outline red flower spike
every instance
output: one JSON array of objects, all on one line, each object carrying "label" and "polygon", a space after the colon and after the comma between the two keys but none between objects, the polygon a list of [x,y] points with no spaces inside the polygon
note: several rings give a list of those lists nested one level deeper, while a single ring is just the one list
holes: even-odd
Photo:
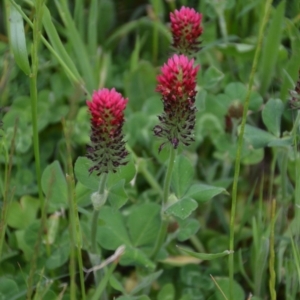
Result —
[{"label": "red flower spike", "polygon": [[188,55],[193,54],[200,50],[200,43],[199,38],[203,32],[203,28],[201,26],[202,16],[203,15],[195,11],[193,8],[183,7],[179,10],[175,10],[174,14],[170,12],[171,28],[173,38],[173,42],[172,46],[180,53]]},{"label": "red flower spike", "polygon": [[91,146],[89,146],[87,150],[88,152],[87,157],[95,163],[90,169],[90,173],[96,170],[98,175],[103,174],[101,173],[115,172],[119,166],[128,163],[124,160],[128,154],[125,148],[125,143],[123,140],[122,128],[124,121],[124,112],[128,99],[124,99],[121,94],[117,92],[114,88],[110,90],[105,88],[93,92],[92,101],[86,101],[91,117]]},{"label": "red flower spike", "polygon": [[189,60],[185,55],[180,55],[174,54],[161,69],[161,74],[157,77],[158,83],[156,90],[161,93],[164,107],[164,113],[159,116],[160,125],[155,126],[154,133],[165,140],[163,144],[161,145],[160,150],[165,143],[170,142],[173,146],[176,149],[180,143],[181,143],[187,146],[193,141],[193,132],[195,124],[196,114],[196,107],[194,106],[196,93],[196,78],[200,65],[194,66],[194,59]]}]

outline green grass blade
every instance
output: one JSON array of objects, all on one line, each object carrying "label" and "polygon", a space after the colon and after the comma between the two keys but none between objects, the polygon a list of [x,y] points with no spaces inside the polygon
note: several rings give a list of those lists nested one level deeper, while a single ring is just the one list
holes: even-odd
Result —
[{"label": "green grass blade", "polygon": [[31,71],[29,63],[25,36],[23,23],[23,19],[21,15],[17,9],[12,5],[10,5],[10,14],[9,18],[10,22],[10,41],[11,47],[14,57],[15,60],[20,69],[27,75],[29,75]]},{"label": "green grass blade", "polygon": [[43,21],[43,25],[45,29],[51,43],[53,47],[57,53],[75,76],[79,83],[81,80],[81,78],[79,73],[77,69],[72,60],[68,54],[62,42],[52,21],[50,12],[47,7],[44,8]]},{"label": "green grass blade", "polygon": [[76,57],[84,78],[88,91],[91,91],[96,88],[96,82],[93,73],[92,66],[90,62],[86,47],[75,25],[74,21],[71,16],[66,0],[58,1],[56,0],[55,3],[57,7],[61,17],[67,30],[68,37],[71,43],[75,53]]},{"label": "green grass blade", "polygon": [[262,95],[265,95],[270,85],[273,74],[274,76],[274,71],[279,51],[279,47],[281,42],[282,31],[284,18],[285,6],[285,1],[282,1],[278,6],[275,11],[272,19],[270,25],[263,48],[261,62],[259,71],[260,75],[261,86],[260,90]]},{"label": "green grass blade", "polygon": [[93,57],[95,57],[97,50],[97,45],[98,29],[98,25],[97,27],[98,21],[98,12],[99,14],[98,5],[98,0],[92,0],[90,6],[89,10],[88,25],[88,46],[89,54]]}]

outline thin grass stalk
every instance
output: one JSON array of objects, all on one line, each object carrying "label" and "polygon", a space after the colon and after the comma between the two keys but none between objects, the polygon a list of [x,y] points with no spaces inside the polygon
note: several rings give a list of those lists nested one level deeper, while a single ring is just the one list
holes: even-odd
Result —
[{"label": "thin grass stalk", "polygon": [[163,196],[161,210],[161,224],[157,239],[152,253],[151,257],[155,258],[155,257],[160,249],[165,239],[167,233],[168,219],[165,215],[165,210],[167,202],[169,197],[171,181],[172,173],[177,152],[171,145],[170,155],[166,174],[163,189]]},{"label": "thin grass stalk", "polygon": [[[272,0],[267,0],[265,5],[265,9],[262,22],[260,27],[257,46],[256,48],[249,80],[244,106],[243,115],[241,123],[240,132],[238,139],[238,145],[236,154],[236,158],[234,172],[234,176],[232,192],[232,202],[231,206],[230,227],[229,250],[234,252],[234,230],[235,220],[237,201],[237,194],[239,175],[240,171],[241,151],[242,153],[243,140],[248,109],[250,100],[250,96],[252,88],[254,81],[255,73],[257,69],[258,62],[261,51],[265,28],[270,15]],[[228,263],[229,267],[229,273],[230,283],[229,294],[230,294],[229,298],[233,300],[233,296],[234,264],[234,260],[233,255],[229,255],[229,259]]]},{"label": "thin grass stalk", "polygon": [[6,230],[7,223],[6,222],[7,213],[9,205],[12,199],[12,195],[9,194],[13,191],[10,191],[10,180],[12,167],[13,163],[13,159],[15,147],[15,141],[18,123],[18,119],[16,119],[15,122],[13,134],[11,142],[10,152],[8,157],[7,158],[8,161],[5,167],[4,191],[3,196],[3,201],[0,220],[0,260],[1,262],[2,253],[4,238]]},{"label": "thin grass stalk", "polygon": [[295,170],[295,223],[297,232],[299,232],[300,226],[300,182],[299,178],[300,174],[300,160],[298,150],[298,136],[300,121],[300,112],[298,111],[297,110],[297,115],[294,126],[292,132],[294,146],[295,164],[296,165]]},{"label": "thin grass stalk", "polygon": [[[70,133],[67,127],[66,123],[63,119],[63,126],[66,143],[67,155],[67,162],[68,178],[67,176],[68,184],[69,199],[70,217],[70,226],[72,238],[74,243],[71,247],[74,247],[74,253],[75,251],[75,246],[77,250],[77,258],[79,270],[81,293],[82,298],[80,299],[86,300],[86,295],[84,277],[84,272],[82,254],[81,250],[82,246],[80,225],[78,212],[76,199],[75,184],[73,167],[72,160],[72,155]],[[76,272],[76,267],[70,265],[70,268]],[[74,281],[75,279],[75,272],[74,275]],[[75,288],[76,291],[76,285]]]},{"label": "thin grass stalk", "polygon": [[[87,95],[90,99],[91,98],[91,94],[89,92],[85,87],[85,84],[82,79],[77,76],[72,71],[66,64],[60,56],[51,45],[44,37],[41,33],[40,31],[39,33],[41,37],[41,40],[48,49],[52,55],[56,58],[65,71],[66,73],[74,83],[78,84]],[[13,0],[9,0],[14,7],[19,11],[23,18],[32,29],[34,25],[31,21],[26,15],[18,4]]]},{"label": "thin grass stalk", "polygon": [[271,300],[275,300],[277,299],[276,294],[276,282],[275,261],[275,229],[276,209],[276,201],[277,200],[273,199],[271,205],[271,216],[270,237],[270,246],[269,267],[270,276],[269,281],[269,287],[271,298]]},{"label": "thin grass stalk", "polygon": [[75,264],[76,258],[76,253],[75,236],[76,236],[74,209],[73,205],[74,197],[73,182],[72,177],[68,174],[67,173],[66,180],[67,178],[68,192],[68,198],[70,214],[69,215],[69,221],[70,247],[70,258],[69,265],[70,287],[70,298],[71,300],[75,300],[77,299],[76,294],[76,262]]}]

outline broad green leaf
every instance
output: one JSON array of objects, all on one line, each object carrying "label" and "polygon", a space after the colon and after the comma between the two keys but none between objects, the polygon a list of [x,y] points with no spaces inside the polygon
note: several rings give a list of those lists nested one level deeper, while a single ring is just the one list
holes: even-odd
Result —
[{"label": "broad green leaf", "polygon": [[254,149],[250,147],[247,152],[243,157],[241,161],[243,165],[251,165],[256,164],[262,161],[264,157],[264,149],[260,148],[258,149]]},{"label": "broad green leaf", "polygon": [[224,194],[229,195],[225,188],[198,183],[193,185],[192,185],[186,194],[186,196],[187,196],[199,202],[206,202],[213,198],[214,197],[220,194]]},{"label": "broad green leaf", "polygon": [[117,209],[121,208],[127,201],[128,200],[128,196],[125,190],[124,186],[125,180],[123,179],[117,183],[109,189],[108,197],[109,203],[110,201],[111,206]]},{"label": "broad green leaf", "polygon": [[143,246],[151,244],[155,242],[160,226],[160,205],[153,203],[144,203],[140,205],[135,207],[134,208],[128,218],[127,224],[129,232],[131,237],[132,243],[135,247]]},{"label": "broad green leaf", "polygon": [[15,60],[20,69],[27,75],[29,75],[31,71],[30,68],[27,50],[26,43],[25,33],[24,30],[23,19],[21,15],[17,9],[12,5],[10,5],[10,14],[9,18],[10,24],[9,29],[10,27],[10,41],[11,47],[14,57]]},{"label": "broad green leaf", "polygon": [[163,270],[159,270],[159,271],[153,273],[143,278],[138,284],[130,293],[132,295],[136,294],[145,288],[149,286],[156,280],[160,277],[163,272]]},{"label": "broad green leaf", "polygon": [[292,146],[293,144],[293,142],[292,137],[288,136],[289,137],[286,137],[278,139],[273,140],[269,142],[267,146],[270,147],[284,147],[288,148]]},{"label": "broad green leaf", "polygon": [[116,290],[122,292],[120,293],[126,294],[126,290],[125,289],[121,283],[116,277],[116,276],[113,275],[115,274],[112,274],[109,279],[109,282],[112,288]]},{"label": "broad green leaf", "polygon": [[193,199],[191,198],[185,197],[181,199],[180,199],[176,202],[168,207],[165,212],[168,214],[173,215],[180,218],[181,219],[186,219],[198,206],[197,202]]},{"label": "broad green leaf", "polygon": [[4,299],[3,300],[7,299],[11,299],[15,298],[13,296],[17,294],[19,291],[19,289],[17,283],[13,280],[9,278],[2,277],[1,279],[0,277],[0,299]]},{"label": "broad green leaf", "polygon": [[88,170],[92,166],[92,162],[86,157],[79,157],[76,161],[74,169],[75,175],[77,179],[80,183],[93,191],[97,191],[99,187],[99,180],[100,180],[95,173],[90,174]]},{"label": "broad green leaf", "polygon": [[242,102],[244,102],[246,93],[246,87],[243,83],[239,82],[231,82],[233,83],[229,83],[225,88],[225,94],[228,95],[231,100],[238,100]]},{"label": "broad green leaf", "polygon": [[211,253],[213,254],[205,253],[200,253],[188,250],[177,246],[181,251],[193,257],[203,260],[213,260],[222,257],[232,254],[232,252],[228,250],[223,251],[225,252],[217,253]]},{"label": "broad green leaf", "polygon": [[263,148],[267,146],[271,141],[276,139],[277,138],[273,135],[265,131],[247,124],[246,124],[245,128],[244,137],[253,148],[256,149]]},{"label": "broad green leaf", "polygon": [[279,49],[281,42],[282,33],[284,20],[285,7],[286,1],[282,1],[276,8],[269,27],[264,44],[262,48],[262,53],[261,60],[259,66],[259,72],[261,84],[260,90],[263,96],[267,91],[270,85],[272,77],[273,76],[277,60]]},{"label": "broad green leaf", "polygon": [[[218,284],[220,288],[227,297],[229,300],[229,294],[230,283],[229,278],[223,278],[215,277],[215,279]],[[230,300],[236,300],[245,299],[245,293],[241,286],[235,281],[233,281],[233,299]],[[217,287],[216,289],[215,287],[216,293],[215,291],[216,300],[224,300],[224,297]]]},{"label": "broad green leaf", "polygon": [[128,235],[122,214],[117,210],[107,206],[103,206],[100,211],[99,215],[99,219],[103,220],[105,224],[98,227],[97,234],[97,240],[100,245],[104,248],[110,250],[116,250],[119,246],[124,245],[127,247],[131,245],[130,239]]},{"label": "broad green leaf", "polygon": [[202,85],[207,89],[208,89],[212,88],[224,78],[224,74],[218,69],[215,66],[211,66],[205,71]]},{"label": "broad green leaf", "polygon": [[42,238],[41,235],[43,233],[41,230],[41,220],[36,220],[25,229],[24,240],[27,245],[33,248],[36,244],[36,241],[40,238]]},{"label": "broad green leaf", "polygon": [[25,240],[25,230],[18,230],[15,232],[15,236],[17,241],[17,245],[18,249],[22,250],[23,254],[25,258],[25,260],[30,261],[34,252],[34,246],[30,245],[27,244]]},{"label": "broad green leaf", "polygon": [[20,229],[24,229],[29,226],[32,222],[36,220],[37,211],[38,211],[40,204],[39,200],[35,198],[28,196],[23,196],[20,200],[20,202],[14,201],[11,202],[8,208],[7,215],[7,224],[12,227],[15,228]]},{"label": "broad green leaf", "polygon": [[157,296],[157,300],[174,300],[175,298],[175,289],[173,284],[169,283],[167,284],[165,284],[160,290]]},{"label": "broad green leaf", "polygon": [[280,135],[280,131],[281,119],[284,109],[284,105],[280,99],[271,99],[273,98],[269,99],[264,108],[262,112],[262,117],[263,121],[269,132],[273,134],[277,137],[281,136]]},{"label": "broad green leaf", "polygon": [[193,235],[196,234],[200,227],[200,224],[198,220],[190,218],[183,220],[178,220],[179,225],[179,229],[177,237],[178,240],[182,242],[188,239]]},{"label": "broad green leaf", "polygon": [[63,244],[65,245],[60,245],[52,252],[50,257],[46,260],[46,268],[50,270],[53,270],[60,267],[66,263],[69,257],[70,253],[70,245],[68,244]]},{"label": "broad green leaf", "polygon": [[153,271],[155,270],[155,265],[146,255],[146,254],[139,249],[130,246],[126,247],[125,252],[122,256],[120,262],[121,265],[130,265],[139,266],[150,270]]},{"label": "broad green leaf", "polygon": [[67,208],[68,204],[67,199],[68,199],[66,178],[58,161],[54,161],[54,162],[46,167],[42,175],[42,187],[47,199],[47,206],[48,212],[53,212],[62,208]]},{"label": "broad green leaf", "polygon": [[128,160],[128,163],[124,166],[120,166],[116,173],[110,173],[108,174],[107,183],[107,188],[109,189],[114,185],[121,181],[121,180],[125,180],[125,183],[129,183],[134,177],[136,175],[136,171],[134,162],[131,156],[129,156],[127,160]]},{"label": "broad green leaf", "polygon": [[176,157],[174,165],[172,174],[171,185],[177,197],[180,198],[183,196],[190,186],[192,182],[194,175],[194,169],[191,163],[185,156],[180,155]]}]

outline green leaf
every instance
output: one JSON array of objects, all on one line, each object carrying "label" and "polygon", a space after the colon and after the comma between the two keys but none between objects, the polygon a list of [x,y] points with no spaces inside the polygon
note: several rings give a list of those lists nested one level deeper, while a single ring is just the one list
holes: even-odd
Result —
[{"label": "green leaf", "polygon": [[198,183],[191,186],[186,195],[187,196],[199,202],[206,202],[213,198],[214,197],[220,194],[224,194],[229,195],[225,188],[203,184]]},{"label": "green leaf", "polygon": [[116,173],[110,173],[108,174],[107,183],[107,188],[109,189],[114,185],[122,180],[125,180],[125,183],[129,183],[134,177],[136,174],[136,172],[135,165],[131,156],[127,159],[129,160],[127,164],[125,166],[121,166],[117,171]]},{"label": "green leaf", "polygon": [[170,214],[180,218],[181,219],[186,219],[198,206],[197,202],[193,199],[186,197],[184,197],[168,207],[165,212],[168,214]]},{"label": "green leaf", "polygon": [[17,294],[19,291],[19,289],[17,284],[14,280],[7,278],[4,277],[0,278],[0,299],[10,299],[14,298],[13,296]]},{"label": "green leaf", "polygon": [[128,265],[139,266],[145,268],[146,268],[152,271],[155,270],[155,264],[148,258],[144,252],[137,248],[136,248],[130,246],[126,247],[125,253],[122,256],[120,262],[121,265]]},{"label": "green leaf", "polygon": [[29,63],[27,50],[26,45],[26,40],[24,30],[23,20],[22,16],[18,11],[13,5],[10,5],[10,14],[9,18],[10,24],[10,41],[11,47],[14,57],[15,60],[20,69],[27,75],[29,75],[31,71]]},{"label": "green leaf", "polygon": [[226,256],[233,253],[229,250],[226,250],[220,253],[215,253],[211,254],[207,253],[201,253],[195,252],[182,248],[178,246],[177,246],[180,250],[184,252],[184,253],[196,258],[203,260],[213,260],[222,257]]},{"label": "green leaf", "polygon": [[269,99],[264,108],[262,112],[262,117],[263,121],[269,132],[273,134],[277,137],[281,136],[280,135],[280,131],[281,119],[284,109],[284,105],[280,99],[271,99],[273,98]]},{"label": "green leaf", "polygon": [[188,239],[193,235],[196,234],[200,227],[200,224],[198,220],[190,218],[183,220],[178,220],[179,225],[179,229],[177,237],[178,240],[182,242]]},{"label": "green leaf", "polygon": [[46,260],[46,265],[47,269],[52,270],[53,270],[60,267],[65,264],[68,260],[70,253],[70,245],[68,244],[63,244],[65,245],[61,245],[52,252],[50,257]]},{"label": "green leaf", "polygon": [[205,71],[202,86],[203,84],[204,88],[208,89],[212,88],[224,78],[224,74],[214,66],[211,66]]},{"label": "green leaf", "polygon": [[160,226],[160,205],[153,203],[144,203],[140,205],[135,207],[134,208],[128,218],[127,224],[129,232],[131,237],[132,243],[135,247],[148,245],[155,242]]},{"label": "green leaf", "polygon": [[104,248],[110,250],[116,250],[119,246],[123,245],[131,247],[130,239],[128,235],[122,214],[119,211],[107,206],[101,208],[99,215],[99,218],[105,222],[104,226],[99,226],[97,232],[97,240],[100,245]]},{"label": "green leaf", "polygon": [[165,284],[160,290],[157,296],[157,300],[174,300],[175,298],[175,289],[173,285],[174,284],[169,283],[167,284]]},{"label": "green leaf", "polygon": [[11,202],[8,208],[7,215],[7,224],[12,227],[15,228],[20,229],[24,229],[29,226],[32,222],[36,220],[37,211],[38,211],[40,204],[39,200],[29,196],[23,196],[20,200],[20,202],[14,201]]},{"label": "green leaf", "polygon": [[122,180],[120,181],[109,189],[108,199],[112,207],[116,208],[117,209],[121,208],[127,201],[128,200],[128,196],[125,190],[124,186],[125,180]]},{"label": "green leaf", "polygon": [[260,90],[262,95],[265,95],[271,82],[272,76],[273,76],[277,60],[280,44],[281,46],[281,40],[283,27],[285,8],[285,1],[281,1],[281,2],[276,8],[269,27],[268,33],[266,34],[266,38],[264,44],[262,48],[262,53],[259,71],[260,78],[261,84]]},{"label": "green leaf", "polygon": [[189,160],[185,157],[181,155],[180,155],[176,157],[173,170],[171,182],[171,185],[177,197],[180,198],[182,197],[190,186],[194,176],[194,168]]},{"label": "green leaf", "polygon": [[159,271],[153,273],[143,278],[139,284],[129,293],[132,295],[136,294],[145,288],[149,286],[156,280],[160,277],[163,272],[163,270],[159,270]]},{"label": "green leaf", "polygon": [[245,128],[244,137],[253,148],[256,149],[262,148],[267,146],[272,140],[276,139],[277,138],[273,135],[265,131],[247,124],[246,123]]},{"label": "green leaf", "polygon": [[[223,278],[215,277],[215,279],[218,284],[220,288],[223,292],[228,298],[229,300],[229,294],[230,282],[229,278]],[[240,285],[235,281],[233,281],[233,287],[232,285],[233,292],[233,296],[232,300],[236,300],[245,299],[245,293]],[[216,288],[215,297],[216,295],[216,300],[224,300],[224,297],[220,291]]]},{"label": "green leaf", "polygon": [[292,146],[293,145],[293,141],[292,137],[288,136],[290,137],[285,137],[280,139],[276,139],[269,142],[267,146],[270,147],[284,147],[288,148]]},{"label": "green leaf", "polygon": [[92,166],[92,162],[86,157],[79,157],[76,161],[74,169],[75,175],[77,179],[80,183],[93,191],[94,191],[98,190],[99,184],[99,177],[94,173],[90,174],[88,170]]},{"label": "green leaf", "polygon": [[65,177],[61,167],[58,161],[54,161],[54,162],[46,167],[42,175],[42,188],[47,198],[47,206],[48,212],[53,212],[62,208],[67,208],[68,204],[67,201],[68,197],[67,190],[67,185]]},{"label": "green leaf", "polygon": [[120,293],[126,294],[126,290],[125,289],[122,285],[120,281],[116,278],[117,277],[113,275],[115,274],[112,274],[109,279],[109,282],[112,288],[116,290],[122,292]]}]

